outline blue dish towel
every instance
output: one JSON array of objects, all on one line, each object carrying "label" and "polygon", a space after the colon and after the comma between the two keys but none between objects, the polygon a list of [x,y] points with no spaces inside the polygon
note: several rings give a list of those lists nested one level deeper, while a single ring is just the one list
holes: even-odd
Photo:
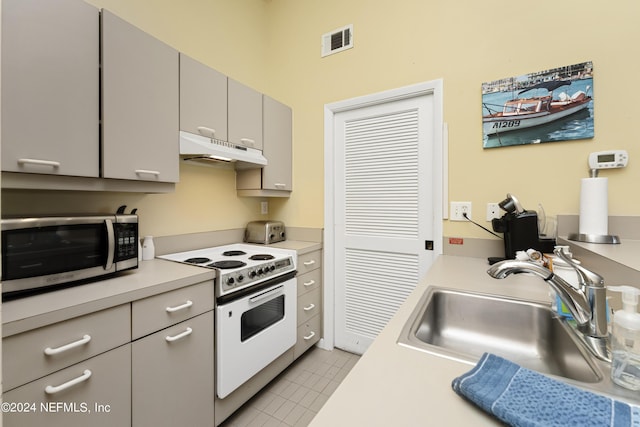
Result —
[{"label": "blue dish towel", "polygon": [[471,401],[484,410],[511,426],[557,426],[561,427],[572,426],[640,426],[640,407],[632,405],[580,389],[522,367],[512,362],[492,354],[485,353],[472,370],[453,380],[452,385],[455,392]]}]

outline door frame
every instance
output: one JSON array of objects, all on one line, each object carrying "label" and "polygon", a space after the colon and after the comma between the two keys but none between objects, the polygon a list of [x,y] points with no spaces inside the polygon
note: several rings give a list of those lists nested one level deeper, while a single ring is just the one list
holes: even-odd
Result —
[{"label": "door frame", "polygon": [[425,95],[433,95],[433,121],[434,125],[432,170],[433,212],[433,227],[434,255],[442,254],[443,247],[443,221],[446,211],[446,203],[444,203],[446,178],[446,135],[443,117],[443,79],[439,79],[327,104],[324,108],[324,220],[323,242],[324,254],[323,265],[324,299],[323,328],[323,337],[318,344],[322,349],[333,350],[335,341],[335,237],[334,194],[335,182],[334,175],[335,135],[335,114],[347,111]]}]

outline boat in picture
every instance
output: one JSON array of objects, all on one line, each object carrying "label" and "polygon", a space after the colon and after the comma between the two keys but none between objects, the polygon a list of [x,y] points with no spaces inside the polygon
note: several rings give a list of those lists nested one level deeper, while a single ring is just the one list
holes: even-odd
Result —
[{"label": "boat in picture", "polygon": [[[520,91],[517,98],[506,101],[502,107],[502,111],[497,111],[488,104],[483,102],[483,107],[490,113],[483,116],[483,131],[485,135],[489,136],[546,124],[569,116],[587,108],[592,98],[588,93],[590,86],[586,87],[587,92],[579,90],[570,96],[562,91],[555,100],[553,96],[553,91],[562,86],[570,85],[572,81],[564,80],[557,80],[539,83]],[[549,92],[543,96],[523,97],[519,96],[534,89],[545,89]]]}]

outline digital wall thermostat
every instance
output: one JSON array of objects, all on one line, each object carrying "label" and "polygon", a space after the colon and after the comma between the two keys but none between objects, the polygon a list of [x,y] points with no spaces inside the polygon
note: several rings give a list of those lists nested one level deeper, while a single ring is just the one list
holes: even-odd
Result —
[{"label": "digital wall thermostat", "polygon": [[628,162],[628,154],[626,150],[609,150],[590,153],[588,163],[589,161],[589,168],[595,170],[626,167]]}]

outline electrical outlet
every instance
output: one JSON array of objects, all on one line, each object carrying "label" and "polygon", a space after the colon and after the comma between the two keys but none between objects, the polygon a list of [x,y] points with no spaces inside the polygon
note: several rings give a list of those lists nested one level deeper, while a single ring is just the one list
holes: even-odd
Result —
[{"label": "electrical outlet", "polygon": [[260,203],[261,207],[261,214],[264,215],[268,214],[268,203],[267,201],[263,201]]},{"label": "electrical outlet", "polygon": [[[465,221],[472,219],[472,202],[451,202],[450,217],[450,221]],[[463,216],[466,212],[467,218]]]},{"label": "electrical outlet", "polygon": [[500,212],[500,208],[498,203],[488,203],[487,206],[486,219],[489,223],[492,219],[501,217]]}]

